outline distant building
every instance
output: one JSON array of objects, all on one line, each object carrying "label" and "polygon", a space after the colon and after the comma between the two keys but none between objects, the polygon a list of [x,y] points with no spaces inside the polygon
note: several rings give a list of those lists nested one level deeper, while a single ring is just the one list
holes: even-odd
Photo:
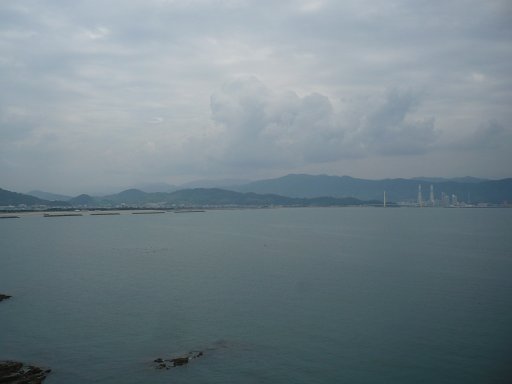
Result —
[{"label": "distant building", "polygon": [[421,188],[421,184],[419,184],[418,187],[418,197],[417,202],[419,207],[422,207],[423,206],[422,193]]},{"label": "distant building", "polygon": [[433,185],[430,185],[430,204],[433,208],[435,205],[434,193],[434,189]]},{"label": "distant building", "polygon": [[446,207],[448,207],[450,204],[450,196],[444,192],[442,192],[441,195],[441,200],[440,202],[441,206]]}]

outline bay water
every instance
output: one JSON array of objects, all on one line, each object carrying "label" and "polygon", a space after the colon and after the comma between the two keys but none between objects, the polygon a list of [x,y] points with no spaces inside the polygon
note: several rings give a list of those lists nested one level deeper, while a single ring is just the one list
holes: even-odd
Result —
[{"label": "bay water", "polygon": [[[316,208],[285,209],[223,210],[181,214],[94,216],[47,218],[36,216],[0,221],[0,292],[14,296],[0,304],[0,360],[12,359],[52,368],[47,384],[118,383],[512,383],[512,209]],[[204,351],[204,355],[181,367],[158,371],[154,359],[180,356],[191,351]]]}]

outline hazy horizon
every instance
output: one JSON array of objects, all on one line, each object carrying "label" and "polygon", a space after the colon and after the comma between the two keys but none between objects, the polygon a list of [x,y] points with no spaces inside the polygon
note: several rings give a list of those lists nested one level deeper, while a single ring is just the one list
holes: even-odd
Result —
[{"label": "hazy horizon", "polygon": [[38,190],[69,194],[111,191],[143,183],[181,184],[202,179],[235,179],[256,180],[279,177],[291,173],[343,175],[369,179],[410,178],[428,174],[447,178],[469,176],[493,179],[509,178],[512,161],[512,68],[512,4],[504,0],[484,2],[451,0],[441,3],[305,0],[275,2],[243,0],[115,0],[107,5],[99,1],[30,0],[0,3],[0,188],[22,192]]},{"label": "hazy horizon", "polygon": [[[101,196],[111,194],[115,194],[130,189],[138,189],[147,192],[168,192],[167,187],[171,189],[206,188],[222,188],[230,186],[240,186],[249,183],[268,179],[241,180],[229,179],[199,179],[181,183],[153,182],[141,183],[130,185],[124,185],[92,189],[76,190],[72,188],[60,190],[47,190],[39,188],[33,188],[25,191],[13,190],[10,191],[28,194],[31,192],[41,192],[74,197],[81,194],[86,194],[96,196]],[[448,181],[469,178],[480,179],[488,181],[493,180],[499,180],[505,178],[482,178],[469,175],[450,177],[426,176],[403,177],[389,178],[361,178],[356,176],[350,175],[314,174],[306,174],[310,176],[322,176],[349,177],[357,179],[373,180],[398,179],[440,179]],[[293,173],[274,177],[279,178],[291,175],[298,175]],[[1,186],[0,188],[8,189]]]}]

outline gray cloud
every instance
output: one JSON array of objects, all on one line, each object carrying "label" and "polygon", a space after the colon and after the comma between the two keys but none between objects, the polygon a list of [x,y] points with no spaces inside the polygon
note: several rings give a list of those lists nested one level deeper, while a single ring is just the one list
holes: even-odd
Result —
[{"label": "gray cloud", "polygon": [[[512,78],[511,74],[512,8],[509,1],[448,0],[442,3],[399,1],[388,3],[375,1],[287,0],[278,2],[267,0],[114,0],[107,5],[101,1],[28,0],[21,2],[0,2],[0,177],[5,187],[20,190],[36,188],[60,189],[70,184],[81,190],[94,181],[94,185],[132,185],[139,181],[177,183],[195,178],[266,177],[279,173],[309,171],[353,174],[364,177],[392,177],[444,172],[439,177],[480,171],[479,177],[509,177],[508,164],[512,163],[511,122]],[[386,162],[385,174],[374,170]],[[36,176],[33,163],[41,164]],[[443,157],[445,168],[436,164]]]},{"label": "gray cloud", "polygon": [[449,147],[454,150],[465,150],[482,151],[506,149],[512,148],[512,130],[506,128],[501,124],[494,120],[492,120],[486,123],[481,124],[471,133],[466,136],[462,137],[455,141],[448,144]]},{"label": "gray cloud", "polygon": [[5,105],[7,106],[0,106],[0,127],[2,127],[1,134],[3,140],[13,142],[27,137],[38,124],[37,120],[31,112],[21,107]]},{"label": "gray cloud", "polygon": [[[241,78],[225,84],[223,88],[211,96],[212,119],[224,128],[221,141],[225,143],[222,157],[231,165],[243,165],[247,167],[259,167],[303,162],[307,159],[322,160],[329,140],[340,140],[343,134],[334,124],[334,112],[329,99],[319,94],[312,94],[300,97],[294,92],[276,92],[269,89],[257,79],[253,78]],[[317,151],[322,147],[322,152]]]},{"label": "gray cloud", "polygon": [[353,111],[336,112],[329,97],[316,93],[310,94],[300,97],[294,92],[276,92],[269,89],[257,79],[253,77],[237,79],[224,85],[222,89],[212,95],[211,106],[213,120],[224,128],[220,141],[225,144],[222,155],[230,163],[240,165],[258,167],[271,165],[317,163],[329,162],[352,157],[361,157],[378,154],[383,155],[410,155],[426,152],[430,146],[434,145],[438,135],[434,128],[433,118],[413,119],[408,116],[419,102],[419,95],[409,91],[392,90],[351,107]]},{"label": "gray cloud", "polygon": [[419,95],[409,91],[400,91],[395,89],[389,91],[378,101],[376,106],[364,108],[367,112],[361,118],[360,130],[356,136],[356,144],[365,147],[368,151],[386,155],[410,155],[424,153],[434,144],[438,135],[434,128],[434,119],[430,117],[418,119],[413,119],[409,116],[419,103]]}]

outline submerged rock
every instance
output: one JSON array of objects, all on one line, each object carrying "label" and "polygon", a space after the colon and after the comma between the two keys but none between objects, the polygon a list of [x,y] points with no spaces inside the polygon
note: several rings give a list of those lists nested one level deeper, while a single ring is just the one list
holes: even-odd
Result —
[{"label": "submerged rock", "polygon": [[11,298],[11,296],[2,294],[0,294],[0,302],[7,299]]},{"label": "submerged rock", "polygon": [[189,358],[187,357],[180,357],[172,359],[169,361],[175,366],[179,366],[183,365],[188,364],[189,360]]},{"label": "submerged rock", "polygon": [[153,361],[157,364],[155,369],[167,369],[185,365],[189,363],[193,359],[203,356],[203,351],[192,351],[188,353],[171,359],[166,359],[158,358]]},{"label": "submerged rock", "polygon": [[19,384],[41,384],[42,382],[51,371],[50,369],[44,369],[29,365],[25,365],[21,362],[9,361],[0,361],[0,383]]}]

